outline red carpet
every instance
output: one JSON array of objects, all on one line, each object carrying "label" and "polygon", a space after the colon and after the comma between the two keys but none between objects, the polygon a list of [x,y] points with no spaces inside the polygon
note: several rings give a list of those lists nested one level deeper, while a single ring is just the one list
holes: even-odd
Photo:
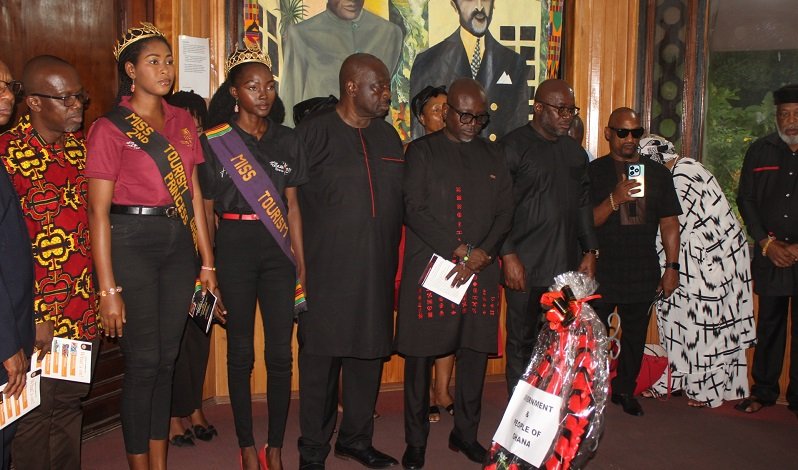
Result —
[{"label": "red carpet", "polygon": [[[798,446],[796,442],[798,419],[782,405],[764,409],[756,414],[748,415],[735,411],[730,403],[717,409],[693,409],[688,407],[686,398],[672,398],[668,401],[641,400],[646,416],[638,418],[623,414],[618,406],[608,404],[604,435],[596,456],[587,466],[588,470],[689,469],[775,469],[798,468]],[[220,436],[209,443],[199,442],[195,448],[171,448],[169,456],[169,468],[179,470],[232,470],[238,468],[238,450],[229,405],[206,405],[205,410],[209,420],[219,431]],[[400,460],[405,447],[402,417],[402,391],[380,393],[377,408],[382,417],[375,421],[374,446]],[[120,428],[85,442],[83,446],[83,469],[88,470],[122,470],[127,468]],[[477,469],[481,467],[447,449],[447,440],[453,420],[445,413],[439,423],[432,423],[428,445],[426,470]],[[501,381],[486,384],[479,441],[487,447],[503,412],[506,401],[505,385]],[[295,399],[291,405],[282,461],[286,469],[295,470],[298,465],[297,439],[298,435],[298,403]],[[266,435],[266,402],[254,402],[256,440],[264,443]],[[331,470],[365,468],[356,463],[329,456],[326,467]]]}]

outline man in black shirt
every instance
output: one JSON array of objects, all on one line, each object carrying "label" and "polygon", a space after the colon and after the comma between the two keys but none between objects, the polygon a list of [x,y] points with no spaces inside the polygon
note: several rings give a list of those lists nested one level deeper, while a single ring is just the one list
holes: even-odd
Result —
[{"label": "man in black shirt", "polygon": [[788,408],[798,415],[798,320],[795,303],[798,299],[798,208],[792,196],[798,194],[798,84],[785,86],[774,92],[777,131],[754,142],[746,153],[740,178],[737,202],[748,232],[757,244],[752,261],[752,271],[755,292],[759,295],[759,304],[757,328],[757,341],[752,370],[754,382],[751,395],[736,406],[738,410],[748,413],[758,412],[763,406],[773,405],[779,396],[779,377],[781,373],[786,340],[787,312],[792,299],[792,321],[789,383],[787,394]]},{"label": "man in black shirt", "polygon": [[553,282],[553,277],[563,272],[577,269],[593,277],[598,253],[598,243],[594,232],[587,156],[579,144],[568,136],[569,129],[578,112],[572,88],[564,80],[546,80],[540,84],[535,95],[534,118],[528,124],[516,129],[502,139],[507,148],[507,165],[513,179],[515,210],[512,229],[501,250],[507,301],[506,378],[510,395],[530,359],[537,337],[541,311],[540,298]]},{"label": "man in black shirt", "polygon": [[397,460],[372,448],[373,413],[381,378],[383,360],[392,354],[394,285],[403,212],[402,197],[403,151],[398,134],[383,118],[389,109],[391,97],[389,69],[377,58],[369,54],[354,54],[345,59],[340,72],[340,101],[335,107],[303,119],[297,130],[306,150],[309,181],[298,189],[302,216],[309,311],[300,315],[298,325],[300,385],[300,469],[323,469],[336,419],[339,371],[342,375],[343,412],[334,453],[341,458],[353,459],[370,468],[383,468],[398,464]]},{"label": "man in black shirt", "polygon": [[[590,163],[591,197],[594,206],[593,215],[602,255],[597,264],[596,277],[599,284],[598,293],[603,296],[592,305],[606,326],[609,316],[617,307],[622,329],[621,348],[616,376],[612,382],[611,402],[622,405],[624,412],[637,416],[643,416],[643,410],[633,395],[642,359],[651,303],[657,296],[669,297],[679,285],[679,216],[681,210],[670,173],[664,166],[638,154],[639,141],[644,131],[637,114],[629,108],[617,108],[611,115],[604,134],[610,145],[610,154]],[[644,166],[644,190],[636,180],[630,180],[625,176],[629,163],[638,163]],[[662,276],[657,252],[656,239],[658,227],[661,232],[666,261]]]}]

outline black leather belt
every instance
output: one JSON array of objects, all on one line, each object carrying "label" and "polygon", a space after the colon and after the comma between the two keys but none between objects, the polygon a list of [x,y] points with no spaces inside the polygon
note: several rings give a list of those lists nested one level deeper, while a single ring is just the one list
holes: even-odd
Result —
[{"label": "black leather belt", "polygon": [[145,206],[112,205],[110,208],[110,213],[115,214],[135,215],[156,216],[174,217],[178,216],[176,208],[177,207],[171,206],[149,207]]}]

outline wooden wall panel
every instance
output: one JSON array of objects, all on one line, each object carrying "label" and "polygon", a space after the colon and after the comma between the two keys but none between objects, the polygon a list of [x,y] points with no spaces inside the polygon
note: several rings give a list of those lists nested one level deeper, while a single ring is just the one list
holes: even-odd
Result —
[{"label": "wooden wall panel", "polygon": [[635,107],[636,90],[639,1],[633,0],[566,0],[567,17],[566,32],[570,47],[565,53],[568,66],[564,78],[573,86],[577,103],[585,125],[585,145],[596,157],[608,153],[608,146],[602,134],[611,110],[622,106]]}]

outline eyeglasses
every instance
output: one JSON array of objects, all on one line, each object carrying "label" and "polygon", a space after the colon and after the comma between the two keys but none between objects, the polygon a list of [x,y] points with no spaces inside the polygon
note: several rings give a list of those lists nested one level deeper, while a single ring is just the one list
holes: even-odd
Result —
[{"label": "eyeglasses", "polygon": [[88,93],[84,91],[76,94],[64,96],[53,96],[44,94],[36,93],[29,93],[28,96],[35,96],[39,97],[52,99],[57,100],[61,100],[64,106],[68,108],[74,106],[79,100],[82,105],[86,105],[89,101]]},{"label": "eyeglasses", "polygon": [[631,133],[632,137],[636,139],[640,139],[646,130],[642,127],[632,129],[618,128],[608,126],[608,128],[614,130],[618,138],[624,139]]},{"label": "eyeglasses", "polygon": [[469,113],[460,111],[453,106],[447,102],[448,107],[453,110],[458,114],[460,123],[465,124],[470,124],[475,121],[480,126],[485,126],[490,120],[490,115],[487,113],[476,115]]},{"label": "eyeglasses", "polygon": [[539,103],[550,107],[555,109],[561,118],[568,118],[573,116],[577,116],[579,113],[580,107],[573,107],[557,106],[538,100],[534,103]]},{"label": "eyeglasses", "polygon": [[12,94],[16,97],[22,92],[23,86],[21,82],[13,80],[9,81],[0,80],[0,94],[4,93],[8,90],[10,90]]}]

